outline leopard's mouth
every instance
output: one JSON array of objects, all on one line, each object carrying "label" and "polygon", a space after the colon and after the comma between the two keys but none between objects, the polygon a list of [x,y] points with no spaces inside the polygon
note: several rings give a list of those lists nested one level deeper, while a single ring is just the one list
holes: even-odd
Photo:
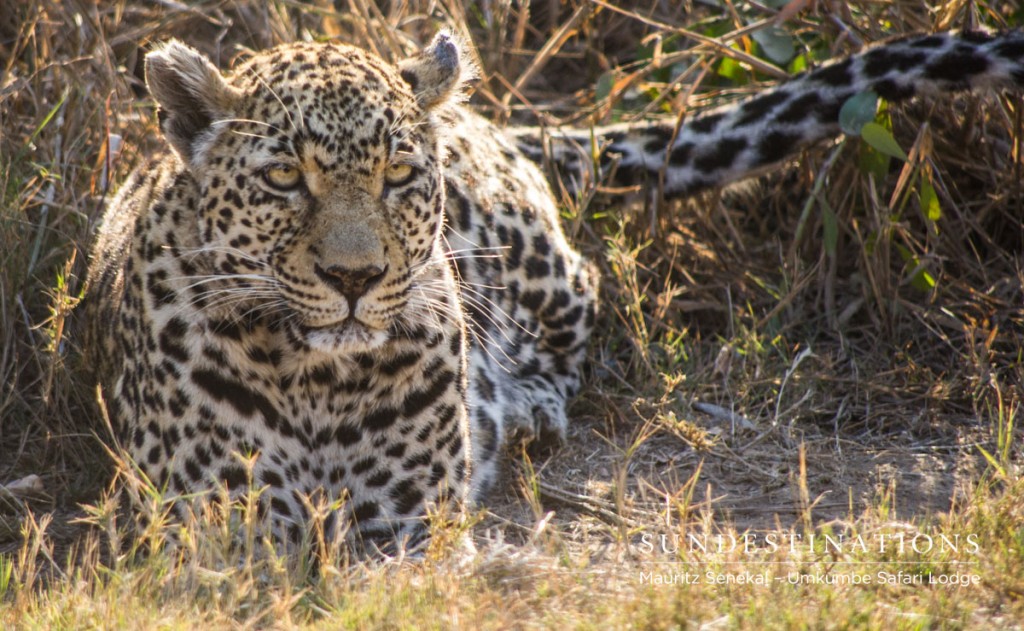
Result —
[{"label": "leopard's mouth", "polygon": [[365,331],[370,332],[380,330],[380,328],[367,323],[356,317],[351,312],[343,318],[332,320],[327,320],[324,318],[319,318],[312,322],[308,319],[303,320],[299,326],[303,332],[334,332],[336,333]]},{"label": "leopard's mouth", "polygon": [[339,322],[320,325],[300,324],[298,329],[311,348],[328,352],[361,352],[374,349],[382,345],[389,338],[388,331],[367,324],[353,317],[349,317]]}]

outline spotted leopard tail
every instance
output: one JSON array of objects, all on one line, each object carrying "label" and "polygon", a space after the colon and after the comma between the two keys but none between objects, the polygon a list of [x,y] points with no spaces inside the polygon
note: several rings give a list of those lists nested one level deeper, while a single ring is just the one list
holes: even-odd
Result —
[{"label": "spotted leopard tail", "polygon": [[[1024,33],[1012,30],[998,34],[964,31],[909,37],[876,46],[862,53],[803,74],[749,100],[702,113],[684,122],[673,139],[675,121],[608,126],[584,131],[542,133],[536,127],[509,130],[524,153],[537,162],[552,161],[571,192],[593,177],[592,137],[598,139],[598,162],[603,172],[614,171],[614,184],[657,186],[660,170],[664,168],[663,194],[676,198],[735,181],[788,158],[810,143],[839,135],[839,110],[851,96],[870,89],[892,103],[921,95],[1024,85]],[[545,152],[542,137],[551,143]]]}]

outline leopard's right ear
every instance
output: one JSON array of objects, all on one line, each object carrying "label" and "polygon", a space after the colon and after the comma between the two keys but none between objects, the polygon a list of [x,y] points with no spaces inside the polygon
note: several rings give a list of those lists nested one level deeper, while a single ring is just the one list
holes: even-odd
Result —
[{"label": "leopard's right ear", "polygon": [[215,135],[211,126],[215,121],[231,117],[234,104],[238,97],[238,92],[228,84],[214,65],[200,52],[176,40],[172,40],[147,54],[145,66],[146,83],[150,92],[158,103],[161,126],[165,137],[171,145],[187,163],[192,163],[207,140]]},{"label": "leopard's right ear", "polygon": [[453,100],[462,100],[465,96],[466,84],[476,77],[476,68],[470,59],[464,43],[451,32],[441,31],[435,37],[429,46],[415,56],[400,62],[398,66],[402,78],[409,85],[423,110],[429,110],[443,103]]}]

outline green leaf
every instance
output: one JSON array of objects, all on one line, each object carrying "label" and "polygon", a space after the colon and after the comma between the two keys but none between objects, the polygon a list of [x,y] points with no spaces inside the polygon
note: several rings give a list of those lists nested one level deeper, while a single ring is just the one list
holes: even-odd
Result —
[{"label": "green leaf", "polygon": [[942,216],[942,212],[939,200],[936,192],[934,188],[926,174],[922,172],[919,196],[919,201],[922,211],[928,219],[933,222],[939,221]]},{"label": "green leaf", "polygon": [[595,101],[599,103],[603,101],[609,97],[615,82],[615,73],[612,71],[607,71],[599,77],[595,86]]},{"label": "green leaf", "polygon": [[807,54],[799,54],[789,64],[787,69],[789,73],[795,75],[803,72],[808,69],[809,60]]},{"label": "green leaf", "polygon": [[718,74],[732,81],[738,85],[745,85],[749,80],[746,70],[734,59],[730,57],[724,57],[718,67]]},{"label": "green leaf", "polygon": [[860,136],[865,125],[875,120],[879,98],[874,91],[869,90],[858,93],[846,100],[839,113],[839,124],[844,133],[851,136]]},{"label": "green leaf", "polygon": [[32,133],[27,144],[31,145],[43,130],[52,120],[57,113],[64,105],[68,97],[68,92],[66,89],[60,99],[47,114]]},{"label": "green leaf", "polygon": [[891,132],[881,125],[874,122],[868,122],[863,125],[860,135],[862,139],[875,149],[884,154],[901,160],[905,162],[909,159],[906,154],[895,140]]},{"label": "green leaf", "polygon": [[995,470],[1001,477],[1005,477],[1006,475],[1005,469],[993,455],[983,448],[979,446],[978,449],[989,464],[991,468]]},{"label": "green leaf", "polygon": [[926,265],[921,262],[909,249],[902,245],[897,243],[896,246],[897,250],[909,269],[910,282],[911,286],[920,291],[927,292],[933,289],[936,283],[935,279],[928,271]]},{"label": "green leaf", "polygon": [[787,64],[796,54],[796,45],[791,35],[778,27],[773,26],[755,31],[751,36],[761,47],[768,59],[778,64]]},{"label": "green leaf", "polygon": [[933,289],[936,283],[934,278],[922,265],[914,274],[912,278],[912,284],[916,290],[927,292]]},{"label": "green leaf", "polygon": [[867,175],[873,176],[876,182],[882,182],[887,175],[889,171],[891,161],[890,157],[876,150],[866,143],[861,143],[859,148],[858,165],[861,172]]}]

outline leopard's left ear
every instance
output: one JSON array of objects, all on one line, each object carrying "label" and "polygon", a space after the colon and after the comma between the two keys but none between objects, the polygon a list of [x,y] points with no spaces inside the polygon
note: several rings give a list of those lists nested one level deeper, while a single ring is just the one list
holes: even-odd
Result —
[{"label": "leopard's left ear", "polygon": [[402,78],[408,83],[421,107],[427,110],[453,99],[457,100],[463,98],[466,83],[476,77],[476,69],[465,49],[462,41],[449,31],[441,31],[434,38],[430,45],[415,56],[400,62],[398,66]]}]

